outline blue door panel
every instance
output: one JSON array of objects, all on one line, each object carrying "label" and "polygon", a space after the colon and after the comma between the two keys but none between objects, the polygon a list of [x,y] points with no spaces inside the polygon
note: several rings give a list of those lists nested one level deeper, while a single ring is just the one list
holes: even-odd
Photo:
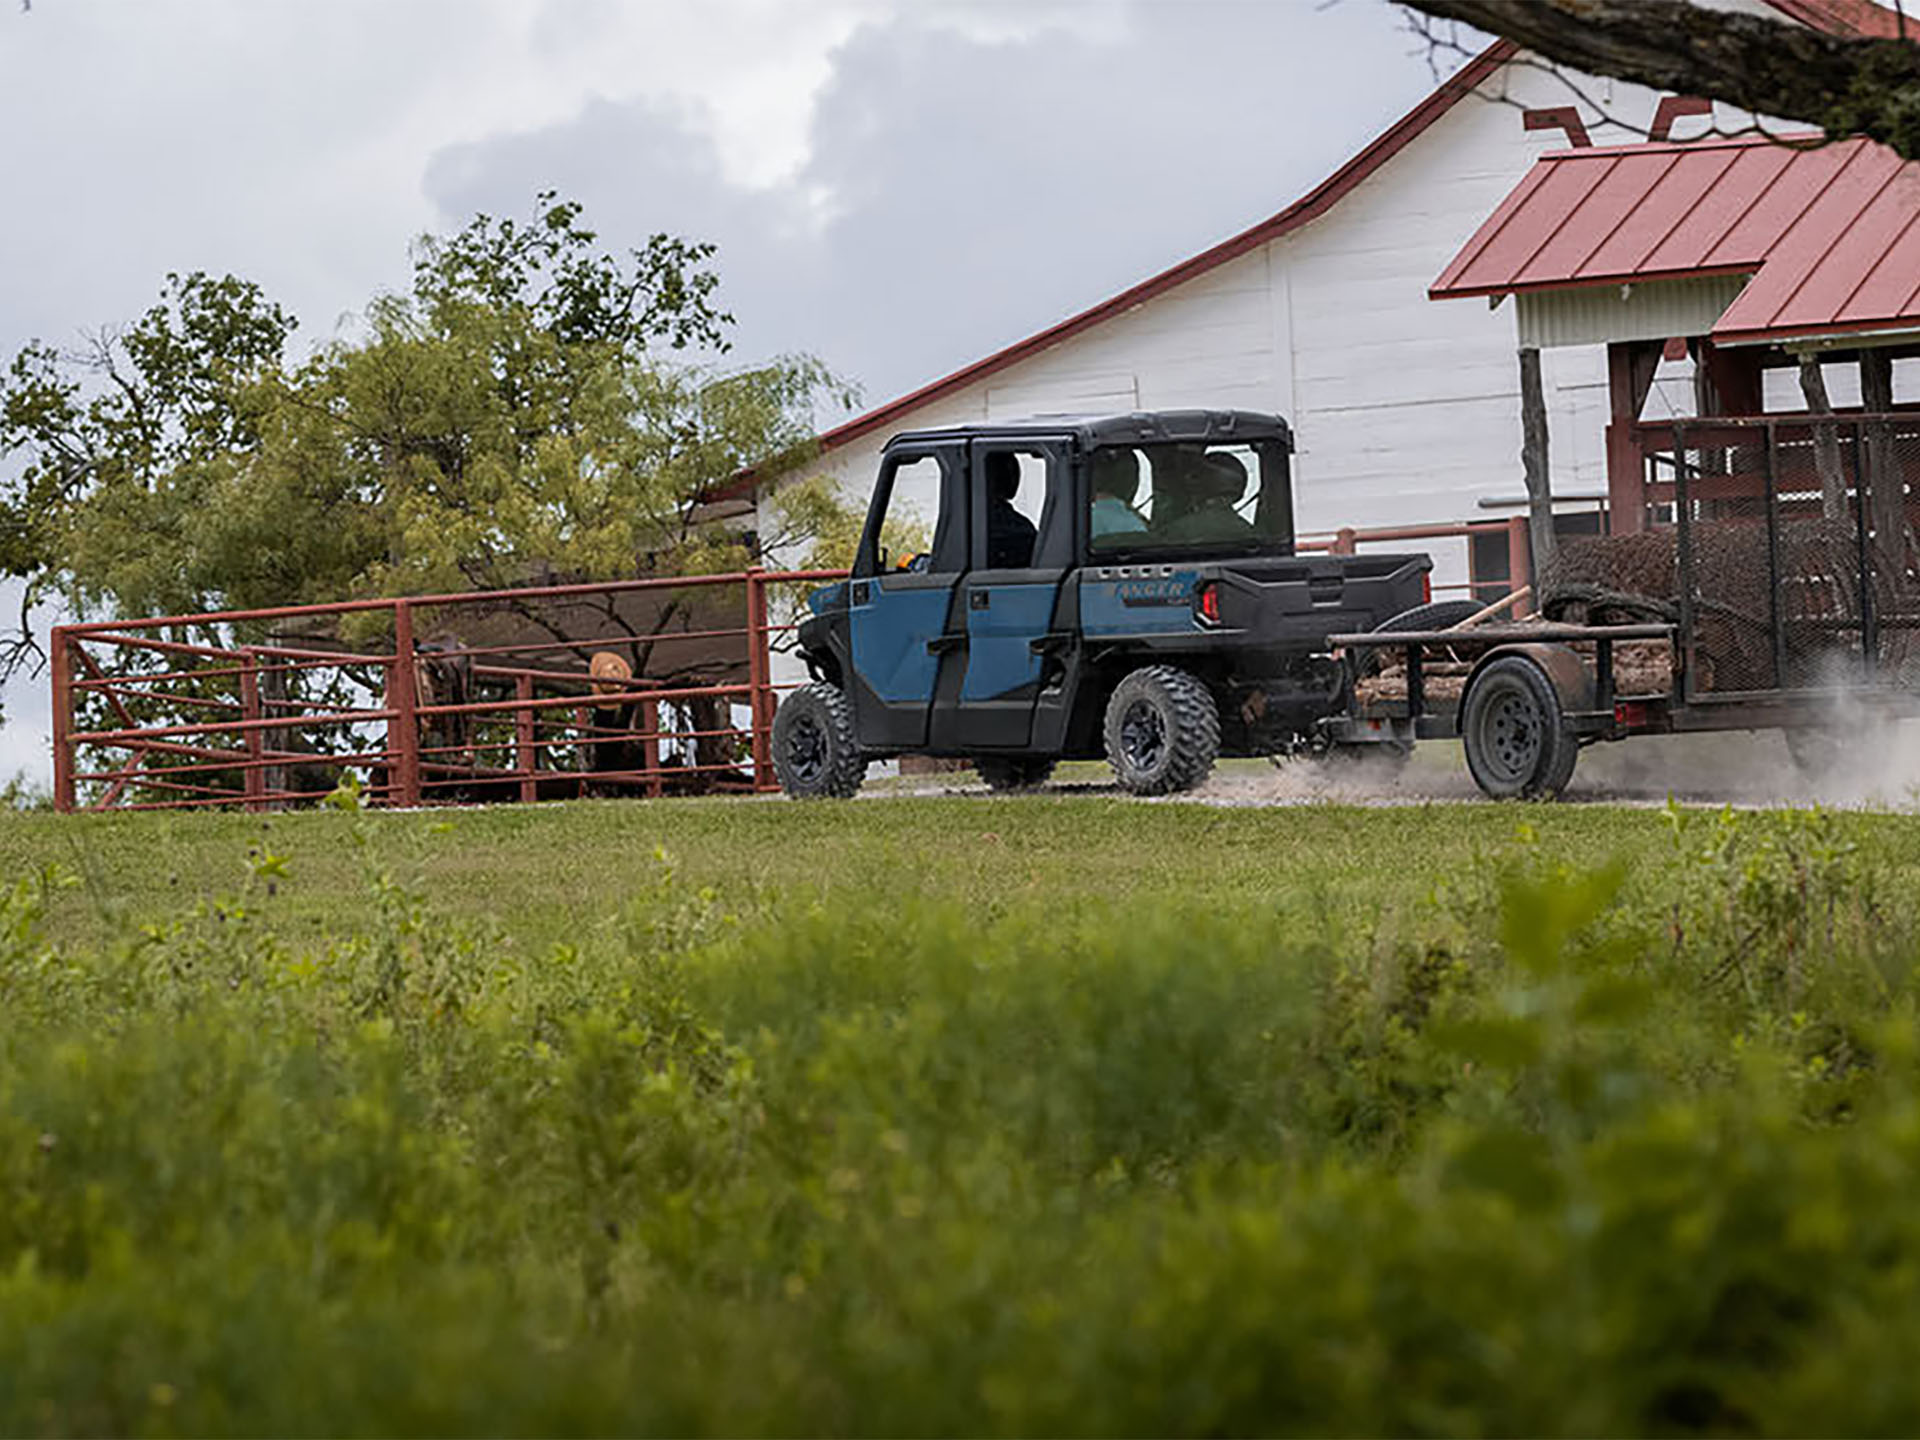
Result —
[{"label": "blue door panel", "polygon": [[939,664],[938,657],[928,652],[928,643],[943,633],[951,597],[950,587],[887,591],[876,581],[866,602],[850,607],[851,644],[854,667],[869,688],[885,703],[931,702]]},{"label": "blue door panel", "polygon": [[990,700],[1035,682],[1041,674],[1041,658],[1032,650],[1032,642],[1049,632],[1058,586],[1055,582],[979,586],[973,593],[989,596],[985,608],[968,605],[968,659],[961,695],[962,702]]}]

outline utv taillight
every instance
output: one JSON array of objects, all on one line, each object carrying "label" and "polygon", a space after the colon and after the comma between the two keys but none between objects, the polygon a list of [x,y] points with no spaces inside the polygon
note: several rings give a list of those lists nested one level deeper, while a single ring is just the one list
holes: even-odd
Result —
[{"label": "utv taillight", "polygon": [[1211,624],[1219,624],[1221,620],[1220,598],[1218,585],[1214,583],[1206,583],[1199,588],[1196,599],[1196,607],[1199,618]]},{"label": "utv taillight", "polygon": [[1422,604],[1428,604],[1432,603],[1432,592],[1431,571],[1422,574]]}]

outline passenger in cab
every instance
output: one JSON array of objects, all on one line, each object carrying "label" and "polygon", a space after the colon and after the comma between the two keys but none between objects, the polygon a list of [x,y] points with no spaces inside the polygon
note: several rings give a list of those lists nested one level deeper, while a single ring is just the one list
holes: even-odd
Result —
[{"label": "passenger in cab", "polygon": [[1184,479],[1189,503],[1179,515],[1157,532],[1157,537],[1171,544],[1201,544],[1248,540],[1256,537],[1256,527],[1235,509],[1246,493],[1248,474],[1245,464],[1232,454],[1217,452],[1194,457]]},{"label": "passenger in cab", "polygon": [[1096,544],[1105,537],[1145,533],[1148,529],[1147,521],[1132,507],[1139,488],[1139,458],[1134,451],[1122,447],[1095,450],[1091,463],[1091,537]]},{"label": "passenger in cab", "polygon": [[987,566],[991,569],[1018,569],[1031,567],[1037,536],[1035,525],[1011,503],[1020,485],[1020,463],[1015,453],[991,452],[985,457],[983,469],[987,488],[986,522],[987,536]]}]

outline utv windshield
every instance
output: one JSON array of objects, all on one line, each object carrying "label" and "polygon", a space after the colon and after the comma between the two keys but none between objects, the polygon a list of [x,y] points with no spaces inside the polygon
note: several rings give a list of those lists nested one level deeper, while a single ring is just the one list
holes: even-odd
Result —
[{"label": "utv windshield", "polygon": [[1091,455],[1089,533],[1094,554],[1114,558],[1214,552],[1292,552],[1293,533],[1287,448],[1280,444],[1222,444],[1162,443],[1097,448]]}]

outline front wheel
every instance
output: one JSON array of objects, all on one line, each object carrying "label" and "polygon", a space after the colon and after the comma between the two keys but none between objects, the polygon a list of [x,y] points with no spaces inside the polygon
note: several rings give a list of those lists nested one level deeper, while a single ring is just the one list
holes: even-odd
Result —
[{"label": "front wheel", "polygon": [[1565,729],[1557,691],[1538,665],[1522,656],[1507,656],[1492,661],[1476,677],[1462,704],[1460,728],[1469,770],[1481,791],[1493,799],[1558,797],[1570,780],[1578,754],[1578,740]]},{"label": "front wheel", "polygon": [[845,693],[834,684],[812,683],[789,694],[780,704],[773,723],[771,740],[774,769],[784,791],[794,798],[850,798],[859,790],[868,764],[858,748],[851,705]]},{"label": "front wheel", "polygon": [[1121,787],[1137,795],[1161,795],[1191,790],[1207,780],[1219,751],[1220,731],[1216,704],[1210,692],[1196,677],[1173,666],[1146,666],[1129,673],[1116,688],[1106,708],[1104,731],[1106,755]]}]

